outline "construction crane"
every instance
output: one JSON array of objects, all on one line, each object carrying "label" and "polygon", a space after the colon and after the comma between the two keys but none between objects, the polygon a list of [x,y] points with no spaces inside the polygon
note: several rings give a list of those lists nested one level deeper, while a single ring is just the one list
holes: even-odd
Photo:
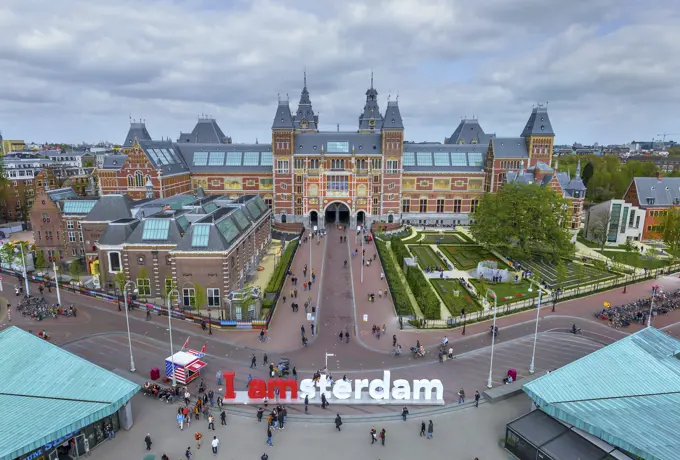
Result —
[{"label": "construction crane", "polygon": [[664,146],[665,146],[665,142],[666,136],[673,136],[680,135],[680,134],[676,133],[660,133],[656,135],[658,136],[662,136],[662,141]]}]

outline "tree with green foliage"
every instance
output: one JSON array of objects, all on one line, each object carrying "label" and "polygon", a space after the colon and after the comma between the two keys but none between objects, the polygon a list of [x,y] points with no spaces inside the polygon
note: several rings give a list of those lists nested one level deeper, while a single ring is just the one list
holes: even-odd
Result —
[{"label": "tree with green foliage", "polygon": [[557,288],[562,289],[564,284],[568,278],[568,272],[564,260],[559,260],[555,268],[556,278],[555,286],[552,286],[553,289]]},{"label": "tree with green foliage", "polygon": [[0,249],[0,258],[3,264],[8,265],[6,266],[11,267],[14,263],[17,257],[13,243],[5,243]]},{"label": "tree with green foliage", "polygon": [[592,178],[594,174],[594,168],[592,163],[588,162],[583,169],[583,170],[581,174],[581,178],[585,186],[587,187],[588,183]]},{"label": "tree with green foliage", "polygon": [[488,248],[495,249],[516,259],[529,259],[540,257],[556,261],[562,258],[570,258],[574,250],[568,225],[571,221],[569,202],[549,187],[543,187],[537,184],[510,183],[504,186],[497,192],[484,195],[478,206],[473,223],[470,228],[474,238]]},{"label": "tree with green foliage", "polygon": [[664,226],[662,236],[664,242],[668,248],[668,251],[672,259],[678,257],[680,249],[680,209],[676,208],[668,209],[664,222]]},{"label": "tree with green foliage", "polygon": [[114,281],[115,285],[119,288],[121,293],[123,292],[125,284],[128,282],[127,277],[124,271],[120,271],[116,273],[114,277]]},{"label": "tree with green foliage", "polygon": [[205,288],[198,283],[193,283],[194,292],[194,296],[192,299],[192,305],[198,313],[202,307],[206,305],[207,301],[207,293]]},{"label": "tree with green foliage", "polygon": [[81,277],[84,271],[84,268],[80,260],[78,259],[77,259],[72,261],[69,267],[69,273],[71,277],[76,279],[79,284],[80,281],[80,275]]},{"label": "tree with green foliage", "polygon": [[34,266],[36,270],[41,271],[42,271],[48,268],[48,264],[43,252],[44,251],[38,250],[36,250],[35,253]]}]

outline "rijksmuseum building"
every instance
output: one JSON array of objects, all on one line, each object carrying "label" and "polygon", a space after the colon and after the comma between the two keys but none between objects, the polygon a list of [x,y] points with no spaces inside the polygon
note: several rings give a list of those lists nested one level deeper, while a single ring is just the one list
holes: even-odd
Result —
[{"label": "rijksmuseum building", "polygon": [[330,222],[342,222],[354,226],[378,221],[419,225],[467,225],[483,193],[496,190],[509,181],[543,184],[572,201],[572,230],[580,227],[585,188],[578,174],[558,173],[552,163],[554,132],[545,106],[534,106],[519,137],[502,137],[485,133],[477,119],[464,119],[444,142],[413,143],[406,141],[405,127],[397,100],[388,100],[385,110],[379,108],[377,91],[371,81],[355,131],[320,131],[318,116],[313,107],[305,79],[298,106],[292,111],[288,100],[279,100],[271,128],[272,144],[234,144],[211,117],[200,118],[192,133],[181,133],[177,142],[152,139],[143,122],[132,123],[123,148],[125,154],[108,156],[98,172],[100,194],[125,194],[134,199],[163,198],[202,189],[202,193],[235,199],[243,195],[259,195],[271,209],[274,222],[323,227]]}]

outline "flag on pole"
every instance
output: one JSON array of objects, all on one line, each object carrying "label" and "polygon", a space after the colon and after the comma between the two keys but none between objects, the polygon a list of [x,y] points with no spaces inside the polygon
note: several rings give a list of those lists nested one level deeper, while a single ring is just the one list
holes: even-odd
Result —
[{"label": "flag on pole", "polygon": [[188,346],[190,338],[191,337],[188,337],[185,342],[182,348],[182,350],[185,350]]},{"label": "flag on pole", "polygon": [[207,342],[206,345],[205,343],[201,349],[201,353],[206,353],[207,347]]}]

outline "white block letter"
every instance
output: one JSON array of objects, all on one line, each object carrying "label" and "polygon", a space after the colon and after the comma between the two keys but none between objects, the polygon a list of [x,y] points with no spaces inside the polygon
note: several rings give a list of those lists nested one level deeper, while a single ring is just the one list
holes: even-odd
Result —
[{"label": "white block letter", "polygon": [[316,390],[313,379],[302,379],[300,386],[300,397],[303,401],[306,395],[310,399],[314,399],[316,396]]},{"label": "white block letter", "polygon": [[[386,400],[390,399],[390,389],[391,375],[390,371],[385,370],[384,373],[383,379],[375,379],[370,382],[369,387],[369,396],[374,399],[379,400]],[[378,391],[378,387],[382,389],[382,391]]]},{"label": "white block letter", "polygon": [[436,389],[436,400],[443,400],[443,386],[440,380],[436,379],[432,380],[423,379],[421,380],[414,380],[413,383],[414,390],[413,391],[413,399],[416,400],[420,399],[421,389],[425,392],[424,399],[428,401],[432,399],[432,391]]},{"label": "white block letter", "polygon": [[404,400],[411,398],[410,392],[411,394],[410,383],[406,380],[402,379],[394,380],[394,386],[392,390],[392,398],[399,400]]},{"label": "white block letter", "polygon": [[345,400],[350,398],[351,394],[351,384],[343,380],[339,380],[334,384],[332,391],[334,397],[341,400]]},{"label": "white block letter", "polygon": [[367,379],[356,379],[354,380],[355,390],[355,399],[357,400],[361,400],[362,396],[362,390],[369,387],[369,380]]}]

